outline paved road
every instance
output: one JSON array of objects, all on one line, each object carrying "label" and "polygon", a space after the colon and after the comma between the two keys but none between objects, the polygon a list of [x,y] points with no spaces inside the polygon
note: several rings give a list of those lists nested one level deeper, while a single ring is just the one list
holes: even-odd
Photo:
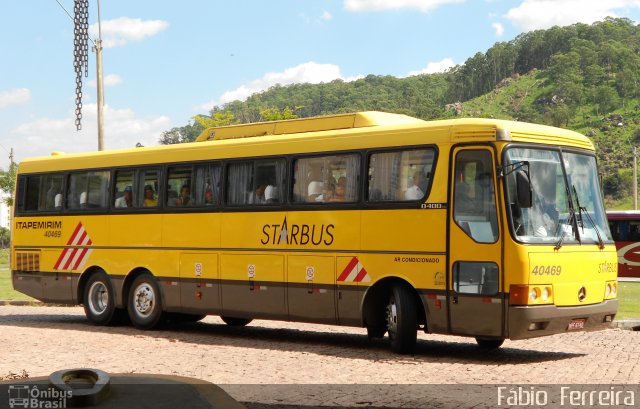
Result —
[{"label": "paved road", "polygon": [[[398,356],[389,351],[384,340],[369,342],[364,329],[265,321],[255,321],[245,328],[229,328],[216,317],[209,317],[199,323],[176,326],[157,331],[144,332],[128,327],[95,327],[86,322],[81,307],[0,306],[0,377],[25,370],[31,377],[48,375],[59,368],[94,367],[113,373],[158,373],[200,378],[220,385],[238,400],[260,407],[320,405],[361,407],[416,406],[425,399],[434,399],[434,387],[418,387],[413,384],[451,384],[436,394],[441,400],[429,402],[436,407],[464,407],[474,387],[469,384],[640,384],[640,332],[616,329],[587,333],[573,333],[522,341],[506,341],[502,349],[495,351],[479,350],[472,339],[420,334],[416,355]],[[495,394],[496,386],[490,386],[490,394]],[[640,392],[635,402],[640,404]]]}]

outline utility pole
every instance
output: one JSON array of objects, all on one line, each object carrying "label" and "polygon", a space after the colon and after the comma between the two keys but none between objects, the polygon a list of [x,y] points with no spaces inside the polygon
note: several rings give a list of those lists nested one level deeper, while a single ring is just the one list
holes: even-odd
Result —
[{"label": "utility pole", "polygon": [[98,134],[98,150],[100,151],[104,150],[104,90],[103,77],[102,54],[103,46],[102,48],[101,31],[100,6],[100,1],[97,0],[98,10],[98,37],[94,43],[93,50],[96,54],[97,82],[97,112]]},{"label": "utility pole", "polygon": [[637,149],[634,145],[633,150],[633,209],[636,210],[638,209],[638,191],[637,168]]}]

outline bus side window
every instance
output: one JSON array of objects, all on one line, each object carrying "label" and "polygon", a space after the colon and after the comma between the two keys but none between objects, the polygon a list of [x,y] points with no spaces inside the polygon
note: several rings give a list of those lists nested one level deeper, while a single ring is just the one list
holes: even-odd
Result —
[{"label": "bus side window", "polygon": [[613,230],[618,237],[614,238],[615,240],[628,241],[630,237],[630,222],[628,221],[621,221],[617,222],[617,229],[614,228]]},{"label": "bus side window", "polygon": [[465,150],[457,152],[454,177],[454,196],[453,213],[456,224],[468,235],[474,240],[481,243],[493,243],[498,239],[497,217],[495,201],[495,193],[492,174],[486,170],[492,169],[492,160],[490,152],[485,150]]},{"label": "bus side window", "polygon": [[631,241],[640,241],[640,237],[639,224],[635,223],[631,223],[633,224],[630,224],[630,228],[628,240]]},{"label": "bus side window", "polygon": [[254,192],[256,187],[254,187],[252,178],[253,174],[253,162],[237,162],[228,164],[226,175],[226,204],[234,206],[241,206],[249,203],[253,200],[252,195]]},{"label": "bus side window", "polygon": [[168,169],[167,190],[167,206],[172,207],[190,207],[194,205],[192,186],[192,167],[171,167]]},{"label": "bus side window", "polygon": [[194,198],[196,206],[215,206],[219,203],[220,191],[220,185],[221,169],[219,164],[208,164],[204,165],[197,165],[195,168],[195,185]]},{"label": "bus side window", "polygon": [[41,176],[29,176],[25,178],[26,182],[26,194],[24,208],[25,211],[34,211],[38,210],[38,206],[40,199],[40,186]]},{"label": "bus side window", "polygon": [[375,153],[370,156],[368,172],[369,176],[368,193],[367,201],[374,202],[415,201],[424,199],[429,189],[431,181],[431,175],[434,163],[435,149],[428,149],[420,149]]},{"label": "bus side window", "polygon": [[133,189],[134,181],[134,172],[130,170],[124,171],[117,171],[115,177],[114,208],[129,208],[134,207],[136,197]]},{"label": "bus side window", "polygon": [[466,294],[471,294],[494,295],[498,293],[499,287],[499,274],[497,265],[495,263],[481,262],[456,262],[454,266],[453,275],[454,289],[457,293]]}]

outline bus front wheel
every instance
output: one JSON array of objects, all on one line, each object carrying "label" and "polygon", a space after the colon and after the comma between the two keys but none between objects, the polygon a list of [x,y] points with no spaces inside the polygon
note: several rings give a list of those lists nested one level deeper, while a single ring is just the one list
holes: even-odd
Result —
[{"label": "bus front wheel", "polygon": [[394,285],[391,290],[386,308],[386,322],[388,334],[392,350],[397,353],[404,354],[412,353],[415,349],[417,337],[418,322],[417,307],[416,301],[414,295],[408,287],[404,285]]},{"label": "bus front wheel", "polygon": [[128,311],[132,324],[139,329],[153,329],[162,321],[163,315],[160,291],[157,283],[154,277],[150,274],[145,273],[137,277],[132,283],[128,298]]},{"label": "bus front wheel", "polygon": [[504,339],[498,338],[490,338],[476,337],[476,341],[478,345],[479,348],[484,349],[497,349],[501,347],[504,342]]},{"label": "bus front wheel", "polygon": [[89,321],[97,325],[108,325],[112,323],[116,314],[115,302],[114,295],[109,277],[104,271],[100,270],[90,276],[84,288],[83,303],[85,314]]}]

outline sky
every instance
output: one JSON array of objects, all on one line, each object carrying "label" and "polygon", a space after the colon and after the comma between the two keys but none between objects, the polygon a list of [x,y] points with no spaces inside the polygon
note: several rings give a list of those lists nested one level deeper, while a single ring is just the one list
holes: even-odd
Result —
[{"label": "sky", "polygon": [[[207,114],[213,106],[247,97],[277,84],[330,82],[335,79],[352,81],[370,74],[401,77],[444,71],[501,41],[510,41],[523,32],[579,22],[589,24],[609,16],[624,17],[640,23],[640,0],[233,0],[184,0],[101,0],[100,5],[101,36],[103,43],[105,102],[105,149],[155,145],[163,131],[187,124],[195,114]],[[76,81],[73,63],[73,0],[30,0],[3,2],[0,20],[0,168],[7,169],[12,148],[16,162],[27,157],[48,155],[52,152],[82,152],[97,150],[96,76],[95,53],[89,52],[88,76],[83,78],[82,131],[76,131],[75,118]],[[98,39],[98,0],[89,0],[90,38]]]}]

